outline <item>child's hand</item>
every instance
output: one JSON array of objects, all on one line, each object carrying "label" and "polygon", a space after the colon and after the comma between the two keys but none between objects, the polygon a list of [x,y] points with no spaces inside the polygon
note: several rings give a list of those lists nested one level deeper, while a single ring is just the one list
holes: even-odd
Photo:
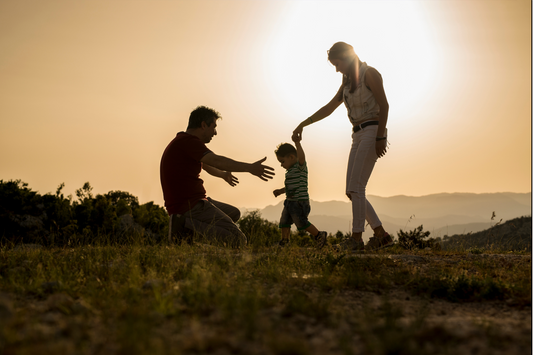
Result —
[{"label": "child's hand", "polygon": [[273,191],[274,196],[277,197],[282,194],[283,194],[283,189],[277,189]]},{"label": "child's hand", "polygon": [[301,141],[302,139],[301,134],[297,133],[293,133],[292,138],[291,136],[292,140],[292,141],[296,143]]}]

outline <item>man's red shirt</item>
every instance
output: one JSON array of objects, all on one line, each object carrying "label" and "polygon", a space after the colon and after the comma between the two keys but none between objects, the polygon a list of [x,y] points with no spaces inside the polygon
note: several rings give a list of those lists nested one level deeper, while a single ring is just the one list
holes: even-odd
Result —
[{"label": "man's red shirt", "polygon": [[211,152],[199,138],[185,132],[179,132],[173,140],[169,143],[162,156],[160,168],[160,178],[165,202],[165,206],[169,214],[182,214],[189,210],[200,200],[206,198],[206,191],[203,185],[203,181],[199,176],[202,169],[202,165],[201,160],[205,154]]}]

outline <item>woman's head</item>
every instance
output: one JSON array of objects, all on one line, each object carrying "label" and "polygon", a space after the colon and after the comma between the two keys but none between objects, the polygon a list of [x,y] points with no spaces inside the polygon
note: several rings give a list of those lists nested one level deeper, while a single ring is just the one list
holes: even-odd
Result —
[{"label": "woman's head", "polygon": [[336,42],[328,51],[328,59],[331,63],[332,60],[340,60],[349,62],[353,62],[357,57],[354,50],[352,46],[344,42]]},{"label": "woman's head", "polygon": [[344,42],[336,42],[328,51],[328,59],[331,64],[335,66],[337,72],[341,72],[344,77],[343,83],[347,84],[349,78],[351,82],[350,92],[353,92],[358,84],[359,76],[359,59],[352,46]]}]

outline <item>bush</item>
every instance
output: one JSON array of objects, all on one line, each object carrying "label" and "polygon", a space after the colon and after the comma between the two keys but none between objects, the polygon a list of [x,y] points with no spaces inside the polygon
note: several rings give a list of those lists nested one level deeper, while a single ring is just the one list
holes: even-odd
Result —
[{"label": "bush", "polygon": [[242,232],[246,235],[249,245],[257,247],[260,246],[271,246],[277,243],[281,237],[281,232],[279,228],[276,224],[261,218],[260,210],[255,210],[246,213],[237,223]]},{"label": "bush", "polygon": [[337,231],[334,235],[330,235],[328,239],[329,239],[329,241],[332,245],[339,244],[346,240],[347,239],[352,237],[352,232],[346,232],[344,233],[340,231]]},{"label": "bush", "polygon": [[72,196],[65,197],[62,193],[64,183],[60,184],[55,193],[42,195],[28,188],[28,184],[18,180],[5,182],[0,179],[0,240],[3,244],[32,243],[60,246],[76,244],[89,244],[98,241],[117,243],[131,242],[132,238],[151,243],[159,241],[168,233],[168,216],[165,209],[151,202],[141,205],[136,197],[126,192],[118,191],[112,191],[106,194],[93,196],[91,186],[87,181],[81,189],[76,190],[77,201],[72,201]]},{"label": "bush", "polygon": [[419,249],[431,248],[440,249],[440,244],[433,238],[425,239],[430,235],[430,231],[423,231],[423,225],[421,225],[410,232],[405,232],[400,229],[398,235],[399,244],[402,248],[410,250]]}]

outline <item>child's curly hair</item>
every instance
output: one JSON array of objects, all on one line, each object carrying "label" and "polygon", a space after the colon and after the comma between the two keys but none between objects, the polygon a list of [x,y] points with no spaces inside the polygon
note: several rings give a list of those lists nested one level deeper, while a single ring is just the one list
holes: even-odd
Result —
[{"label": "child's curly hair", "polygon": [[275,151],[276,156],[281,157],[285,157],[292,154],[294,155],[298,155],[297,154],[296,148],[292,145],[288,143],[283,143],[279,145],[278,145],[276,150]]}]

